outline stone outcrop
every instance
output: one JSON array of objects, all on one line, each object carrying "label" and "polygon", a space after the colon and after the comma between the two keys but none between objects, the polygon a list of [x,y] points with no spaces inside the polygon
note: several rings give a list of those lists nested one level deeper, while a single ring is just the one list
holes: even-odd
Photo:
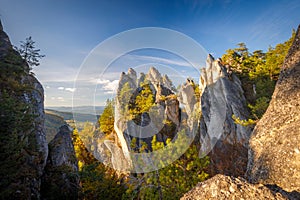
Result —
[{"label": "stone outcrop", "polygon": [[296,200],[300,199],[300,181],[300,148],[299,144],[300,136],[300,105],[299,101],[300,97],[300,32],[299,27],[294,41],[288,53],[283,66],[270,104],[266,112],[257,124],[249,141],[249,159],[247,169],[247,176],[248,180],[241,178],[236,178],[219,174],[210,179],[201,183],[184,195],[183,199],[187,200],[190,199],[285,199]]},{"label": "stone outcrop", "polygon": [[0,22],[0,37],[1,41],[0,46],[0,59],[3,59],[8,53],[8,51],[12,49],[12,46],[10,41],[6,33],[4,32],[3,27],[1,21]]},{"label": "stone outcrop", "polygon": [[181,90],[179,95],[180,103],[182,103],[185,108],[185,110],[190,119],[191,116],[192,117],[194,109],[194,107],[197,102],[196,98],[195,97],[195,93],[193,85],[188,81],[182,85]]},{"label": "stone outcrop", "polygon": [[[77,196],[78,187],[77,162],[71,138],[71,132],[67,126],[61,127],[60,131],[49,145],[50,149],[48,153],[48,142],[46,141],[45,126],[44,99],[44,91],[42,86],[38,80],[30,73],[30,68],[25,60],[13,48],[7,35],[4,31],[0,21],[0,122],[1,126],[0,143],[0,158],[1,162],[0,169],[0,199],[55,199],[60,195],[61,199],[68,197],[75,199]],[[63,196],[65,191],[70,196]],[[43,190],[43,194],[41,196],[41,190]]]},{"label": "stone outcrop", "polygon": [[72,134],[72,129],[67,125],[60,126],[60,130],[55,137],[49,144],[49,153],[45,169],[45,173],[43,177],[42,186],[42,197],[46,199],[77,199],[78,195],[79,181],[77,160],[75,154],[74,148],[71,136]]},{"label": "stone outcrop", "polygon": [[220,173],[228,175],[243,176],[246,170],[248,153],[247,155],[248,142],[251,132],[251,128],[240,125],[235,123],[232,117],[234,114],[234,116],[243,120],[248,119],[249,113],[247,109],[246,102],[241,85],[240,80],[232,73],[227,70],[227,68],[221,65],[220,60],[216,60],[209,54],[206,64],[206,68],[202,69],[200,80],[201,102],[201,107],[202,115],[200,123],[200,138],[201,150],[200,154],[209,155],[211,160],[211,170],[210,174],[215,174]]},{"label": "stone outcrop", "polygon": [[[27,64],[13,48],[7,35],[4,31],[0,21],[0,58],[1,78],[0,85],[1,123],[1,128],[3,132],[1,132],[1,137],[10,138],[2,141],[1,146],[1,166],[0,189],[5,193],[1,193],[2,198],[27,199],[39,199],[40,195],[41,175],[42,177],[44,167],[46,163],[48,151],[48,146],[45,135],[44,124],[44,94],[43,87],[35,77],[28,72],[29,67]],[[17,113],[22,113],[21,117],[10,122],[6,121]],[[6,116],[5,109],[11,109]],[[24,108],[19,107],[24,106]]]},{"label": "stone outcrop", "polygon": [[186,81],[181,87],[178,95],[180,103],[184,109],[184,112],[181,112],[181,120],[185,122],[187,125],[190,133],[197,136],[196,139],[197,137],[199,141],[198,135],[199,129],[200,111],[201,113],[200,106],[200,102],[199,100],[200,94],[196,94],[195,88],[195,84],[193,80],[187,79]]},{"label": "stone outcrop", "polygon": [[250,141],[248,172],[250,181],[266,184],[276,185],[289,192],[294,191],[300,192],[300,121],[300,31],[298,26],[298,28],[295,39],[286,57],[274,92],[269,106],[266,112],[256,126]]},{"label": "stone outcrop", "polygon": [[[33,179],[34,184],[31,186],[31,190],[35,190],[37,196],[38,196],[40,184],[40,177],[42,176],[44,168],[46,163],[48,152],[48,144],[46,138],[46,134],[44,126],[44,121],[45,117],[44,112],[44,91],[42,86],[36,78],[31,75],[25,76],[21,83],[25,84],[32,85],[34,89],[30,92],[23,91],[24,96],[23,100],[27,105],[31,105],[32,113],[35,117],[32,123],[33,127],[33,131],[28,137],[29,141],[28,146],[28,155],[30,158],[27,164],[37,170],[38,179]],[[32,186],[35,185],[35,187]]]},{"label": "stone outcrop", "polygon": [[200,183],[195,187],[184,195],[180,200],[201,200],[205,199],[214,200],[232,200],[237,199],[241,200],[259,199],[278,200],[282,200],[287,199],[287,197],[278,192],[274,192],[265,186],[261,184],[252,184],[248,183],[245,179],[241,178],[236,178],[229,176],[218,174],[212,178]]}]

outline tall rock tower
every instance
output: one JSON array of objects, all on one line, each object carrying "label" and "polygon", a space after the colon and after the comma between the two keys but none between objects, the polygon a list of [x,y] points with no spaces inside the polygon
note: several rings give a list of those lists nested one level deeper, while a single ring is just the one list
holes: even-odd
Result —
[{"label": "tall rock tower", "polygon": [[5,199],[40,199],[40,192],[41,178],[46,163],[48,152],[48,146],[45,135],[44,124],[44,91],[42,86],[36,78],[29,73],[29,66],[13,48],[7,35],[4,31],[0,21],[0,113],[0,122],[1,126],[0,143],[0,158],[1,162],[0,171],[0,196]]}]

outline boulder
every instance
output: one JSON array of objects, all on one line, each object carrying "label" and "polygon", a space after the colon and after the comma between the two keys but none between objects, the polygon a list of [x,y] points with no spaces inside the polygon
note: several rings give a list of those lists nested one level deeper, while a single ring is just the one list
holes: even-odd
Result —
[{"label": "boulder", "polygon": [[235,199],[240,200],[257,199],[280,200],[289,199],[283,195],[278,192],[274,192],[265,186],[261,184],[252,184],[248,183],[245,179],[241,178],[237,178],[233,177],[219,174],[203,182],[199,183],[191,190],[184,195],[180,200],[202,200],[206,199],[213,200],[233,200]]},{"label": "boulder", "polygon": [[79,180],[78,169],[78,164],[72,140],[72,129],[67,125],[60,126],[60,130],[55,137],[49,144],[49,153],[45,170],[42,183],[42,197],[45,199],[77,199],[78,197]]},{"label": "boulder", "polygon": [[300,121],[300,36],[300,26],[298,28],[295,39],[286,57],[270,103],[266,112],[256,126],[250,141],[248,172],[250,182],[276,185],[289,192],[294,191],[300,192]]}]

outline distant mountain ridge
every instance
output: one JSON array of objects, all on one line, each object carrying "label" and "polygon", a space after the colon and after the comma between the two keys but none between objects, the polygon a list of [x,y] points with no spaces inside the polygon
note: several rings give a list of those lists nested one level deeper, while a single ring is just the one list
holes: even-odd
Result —
[{"label": "distant mountain ridge", "polygon": [[83,114],[93,114],[100,115],[103,111],[105,107],[106,106],[78,106],[74,107],[70,106],[60,106],[56,107],[52,106],[48,106],[50,107],[45,107],[45,109],[58,111],[63,112],[73,112]]}]

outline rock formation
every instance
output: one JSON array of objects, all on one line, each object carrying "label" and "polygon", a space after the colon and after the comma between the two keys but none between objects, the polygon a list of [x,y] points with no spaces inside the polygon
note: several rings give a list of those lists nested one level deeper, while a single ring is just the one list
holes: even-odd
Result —
[{"label": "rock formation", "polygon": [[185,112],[181,112],[181,120],[186,121],[187,124],[189,129],[190,129],[190,132],[194,132],[194,131],[198,130],[199,122],[199,116],[195,116],[195,113],[197,113],[197,110],[200,111],[199,104],[199,100],[196,99],[194,86],[193,83],[188,80],[181,86],[181,88],[179,92],[179,100],[181,104],[184,108],[185,110]]},{"label": "rock formation", "polygon": [[261,199],[276,200],[280,200],[287,199],[286,197],[279,193],[274,192],[269,189],[265,186],[261,184],[252,184],[248,183],[245,179],[241,178],[236,178],[229,176],[218,174],[212,178],[200,183],[181,198],[181,200],[201,200],[205,199],[214,200],[244,199]]},{"label": "rock formation", "polygon": [[78,195],[79,181],[77,160],[75,154],[74,148],[71,137],[72,133],[72,129],[67,125],[60,126],[60,130],[55,137],[49,144],[49,153],[45,169],[45,173],[43,177],[42,188],[42,194],[43,198],[48,199],[77,199]]},{"label": "rock formation", "polygon": [[[0,21],[0,67],[1,73],[0,82],[1,128],[3,132],[1,132],[1,156],[1,166],[0,189],[5,193],[1,193],[2,198],[39,199],[40,195],[41,176],[42,176],[44,167],[46,163],[48,151],[48,146],[45,135],[44,124],[44,92],[42,86],[35,77],[28,72],[29,67],[27,64],[13,48],[8,37],[4,31]],[[17,119],[13,118],[20,115]]]},{"label": "rock formation", "polygon": [[7,56],[8,52],[12,49],[12,46],[10,41],[6,33],[4,32],[3,27],[1,21],[0,22],[0,37],[1,41],[0,50],[0,59],[6,58],[4,57]]},{"label": "rock formation", "polygon": [[[136,144],[138,149],[143,143],[147,144],[149,151],[151,148],[152,135],[157,135],[157,140],[165,142],[167,138],[173,138],[177,131],[180,121],[180,112],[179,103],[175,94],[174,93],[174,88],[170,79],[166,76],[161,76],[157,69],[152,66],[147,74],[141,73],[139,78],[137,77],[136,72],[130,68],[127,73],[122,73],[120,77],[115,105],[115,118],[114,129],[116,133],[114,142],[103,140],[102,144],[97,144],[97,151],[94,155],[102,160],[107,160],[108,154],[99,155],[109,149],[110,155],[111,165],[116,169],[124,171],[129,170],[132,166],[132,158],[129,153],[133,150],[131,144],[133,138],[137,138]],[[136,98],[141,95],[145,91],[152,94],[150,96],[145,98],[153,104],[148,110],[139,113],[138,108],[136,114],[132,113],[137,106],[136,103]],[[166,123],[170,123],[167,126]]]},{"label": "rock formation", "polygon": [[[78,178],[76,175],[78,169],[69,129],[62,127],[60,132],[50,145],[50,153],[48,158],[48,144],[46,140],[44,121],[45,121],[44,106],[44,91],[42,86],[39,82],[30,72],[30,68],[24,59],[13,48],[7,35],[4,31],[0,21],[0,122],[1,126],[0,143],[0,158],[1,162],[0,169],[0,199],[50,199],[55,192],[69,189],[70,197],[76,197],[78,188]],[[44,188],[44,193],[42,197],[40,188]],[[45,175],[45,168],[47,162],[47,171]],[[63,166],[67,166],[67,173],[65,170]],[[55,188],[46,186],[58,186]]]},{"label": "rock formation", "polygon": [[234,178],[219,174],[208,180],[199,184],[185,195],[182,199],[277,199],[285,199],[296,200],[300,199],[300,181],[300,148],[299,144],[300,136],[300,111],[299,107],[300,91],[300,26],[298,28],[295,39],[288,53],[283,66],[270,104],[266,112],[256,126],[249,140],[249,156],[247,170],[247,177],[251,183],[241,178]]},{"label": "rock formation", "polygon": [[300,121],[300,31],[298,26],[298,28],[295,39],[286,57],[274,92],[269,106],[266,112],[256,126],[253,132],[250,142],[248,174],[251,182],[257,182],[265,184],[276,185],[287,191],[295,191],[300,192]]},{"label": "rock formation", "polygon": [[200,80],[201,102],[201,107],[202,115],[200,123],[200,138],[201,150],[200,154],[209,154],[211,161],[211,170],[210,174],[214,174],[221,173],[229,175],[244,175],[247,164],[247,152],[248,142],[251,132],[251,128],[240,125],[235,123],[232,117],[233,115],[241,119],[248,119],[249,113],[247,109],[246,102],[241,85],[240,80],[233,74],[227,71],[226,67],[222,66],[219,60],[215,60],[210,54],[207,59],[206,68],[202,69]]}]

